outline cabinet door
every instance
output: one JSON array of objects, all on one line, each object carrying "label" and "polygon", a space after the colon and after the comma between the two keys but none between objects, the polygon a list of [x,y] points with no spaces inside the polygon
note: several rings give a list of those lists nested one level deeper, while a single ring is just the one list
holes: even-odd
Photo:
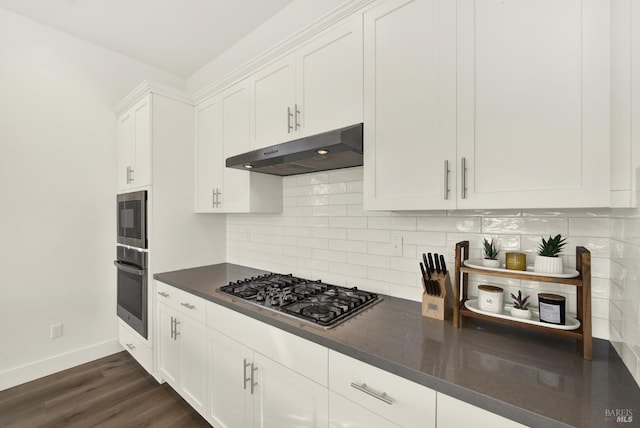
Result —
[{"label": "cabinet door", "polygon": [[151,112],[152,100],[151,95],[147,95],[118,118],[118,190],[126,190],[151,185]]},{"label": "cabinet door", "polygon": [[179,318],[180,323],[177,328],[178,340],[180,344],[181,385],[179,393],[187,401],[200,413],[203,414],[206,400],[206,330],[205,325],[185,315],[180,315]]},{"label": "cabinet door", "polygon": [[[208,351],[208,372],[210,377],[208,381],[209,390],[208,394],[209,406],[207,418],[215,427],[226,428],[248,427],[252,426],[252,407],[253,397],[250,393],[250,385],[245,380],[245,375],[248,379],[251,375],[252,351],[248,348],[232,339],[209,328],[207,333]],[[245,368],[245,362],[250,366]]]},{"label": "cabinet door", "polygon": [[180,358],[179,345],[173,333],[173,324],[176,317],[176,312],[163,303],[157,302],[157,309],[158,319],[157,323],[158,329],[158,369],[161,375],[174,389],[179,390],[180,386],[179,380],[180,368]]},{"label": "cabinet door", "polygon": [[197,105],[195,112],[195,132],[196,136],[195,157],[196,168],[195,187],[196,212],[214,212],[218,210],[216,190],[222,188],[223,178],[223,167],[224,157],[221,120],[222,110],[219,98],[214,98]]},{"label": "cabinet door", "polygon": [[401,427],[379,416],[367,409],[331,391],[329,393],[329,428],[369,428],[373,427],[380,428],[399,428]]},{"label": "cabinet door", "polygon": [[363,111],[363,73],[362,19],[359,15],[357,18],[335,28],[308,43],[296,51],[296,101],[300,113],[297,117],[299,126],[295,127],[298,132],[297,137],[315,134],[362,122]]},{"label": "cabinet door", "polygon": [[[364,207],[370,210],[408,210],[446,208],[455,208],[456,105],[455,54],[455,2],[444,0],[389,0],[364,14]],[[447,161],[450,174],[444,169]]]},{"label": "cabinet door", "polygon": [[300,428],[304,427],[313,428],[328,427],[328,396],[326,388],[258,353],[254,353],[254,363],[258,369],[256,373],[257,381],[254,397],[254,427],[265,428],[275,427],[284,428]]},{"label": "cabinet door", "polygon": [[226,158],[249,151],[251,146],[250,125],[250,108],[249,81],[244,81],[224,91],[220,96],[220,101],[222,108],[221,122],[223,143],[223,155],[221,159],[223,174],[223,185],[220,197],[220,208],[226,212],[248,212],[250,208],[250,180],[252,175],[248,172],[226,167]]},{"label": "cabinet door", "polygon": [[121,115],[118,119],[118,166],[117,170],[118,190],[127,190],[130,186],[130,169],[134,167],[135,157],[135,119],[131,109]]},{"label": "cabinet door", "polygon": [[539,0],[517,1],[490,0],[486,1],[460,0],[458,4],[458,68],[458,120],[457,125],[459,162],[466,160],[466,192],[459,186],[458,208],[584,207],[608,206],[610,184],[610,106],[609,38],[610,30],[608,2],[593,0]]},{"label": "cabinet door", "polygon": [[523,425],[456,399],[438,392],[437,397],[437,428],[454,428],[474,426],[481,427],[504,428],[521,428],[525,426]]},{"label": "cabinet door", "polygon": [[255,149],[288,141],[294,139],[294,121],[295,87],[293,58],[289,56],[272,64],[258,71],[251,77],[252,109],[252,123],[251,148]]}]

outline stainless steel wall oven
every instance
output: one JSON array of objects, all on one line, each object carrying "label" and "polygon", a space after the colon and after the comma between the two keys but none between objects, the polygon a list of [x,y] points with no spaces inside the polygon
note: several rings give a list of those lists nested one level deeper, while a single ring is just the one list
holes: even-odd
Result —
[{"label": "stainless steel wall oven", "polygon": [[121,246],[117,246],[117,259],[114,263],[117,268],[117,315],[143,337],[147,338],[147,291],[148,287],[147,256],[147,252],[133,248]]}]

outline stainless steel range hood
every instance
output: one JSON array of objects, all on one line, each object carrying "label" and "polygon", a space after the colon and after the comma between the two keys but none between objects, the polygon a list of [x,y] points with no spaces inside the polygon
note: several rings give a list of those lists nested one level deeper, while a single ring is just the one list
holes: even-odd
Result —
[{"label": "stainless steel range hood", "polygon": [[256,150],[231,157],[226,159],[226,166],[249,171],[282,176],[294,175],[363,165],[363,124],[355,125]]}]

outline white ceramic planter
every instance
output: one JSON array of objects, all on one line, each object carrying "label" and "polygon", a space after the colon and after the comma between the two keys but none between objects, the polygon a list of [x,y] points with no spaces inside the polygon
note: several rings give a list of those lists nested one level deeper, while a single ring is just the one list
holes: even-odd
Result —
[{"label": "white ceramic planter", "polygon": [[548,257],[544,256],[536,255],[534,267],[534,271],[539,273],[556,274],[563,274],[563,259],[560,257]]},{"label": "white ceramic planter", "polygon": [[502,313],[504,309],[504,292],[502,288],[490,285],[478,285],[478,306],[480,310],[495,313]]},{"label": "white ceramic planter", "polygon": [[511,307],[510,310],[511,316],[518,318],[525,319],[530,319],[531,317],[531,311],[528,309],[518,309],[514,307]]},{"label": "white ceramic planter", "polygon": [[498,260],[484,258],[482,262],[483,266],[489,267],[492,268],[499,268],[501,265],[500,261]]}]

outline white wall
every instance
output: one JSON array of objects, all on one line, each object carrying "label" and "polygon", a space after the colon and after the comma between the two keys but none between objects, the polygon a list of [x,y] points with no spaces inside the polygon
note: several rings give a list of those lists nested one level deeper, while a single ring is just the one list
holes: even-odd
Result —
[{"label": "white wall", "polygon": [[[611,269],[610,334],[612,343],[639,385],[640,385],[640,209],[617,209],[613,211],[612,226]],[[640,168],[638,168],[636,175],[640,186]]]},{"label": "white wall", "polygon": [[265,23],[239,41],[226,51],[215,59],[207,64],[187,79],[187,90],[191,93],[196,93],[252,59],[273,46],[315,21],[342,4],[350,0],[294,0]]},{"label": "white wall", "polygon": [[[150,79],[181,89],[185,87],[184,81],[167,73],[0,9],[0,341],[0,390],[8,387],[118,350],[114,268],[115,244],[116,146],[117,126],[111,108],[143,79]],[[51,340],[49,327],[54,323],[64,323],[64,337]]]},{"label": "white wall", "polygon": [[[575,268],[575,246],[584,246],[592,252],[592,300],[593,336],[609,338],[610,209],[433,211],[429,212],[395,212],[363,211],[362,171],[361,167],[284,178],[284,208],[281,215],[227,215],[227,260],[231,262],[283,273],[289,273],[340,285],[353,286],[403,298],[421,300],[419,261],[423,252],[433,252],[445,255],[448,267],[453,269],[455,243],[464,240],[470,240],[471,258],[481,258],[481,239],[495,237],[503,251],[521,250],[527,253],[529,264],[533,264],[535,251],[541,238],[560,233],[568,238],[564,259],[566,267]],[[503,285],[506,291],[517,291],[521,286],[525,294],[531,294],[532,304],[537,305],[537,293],[544,290],[566,295],[569,312],[576,312],[575,287],[489,277],[475,276],[470,293],[477,296],[477,284],[484,282]],[[401,256],[392,255],[391,239],[398,236],[403,238],[403,252]]]}]

